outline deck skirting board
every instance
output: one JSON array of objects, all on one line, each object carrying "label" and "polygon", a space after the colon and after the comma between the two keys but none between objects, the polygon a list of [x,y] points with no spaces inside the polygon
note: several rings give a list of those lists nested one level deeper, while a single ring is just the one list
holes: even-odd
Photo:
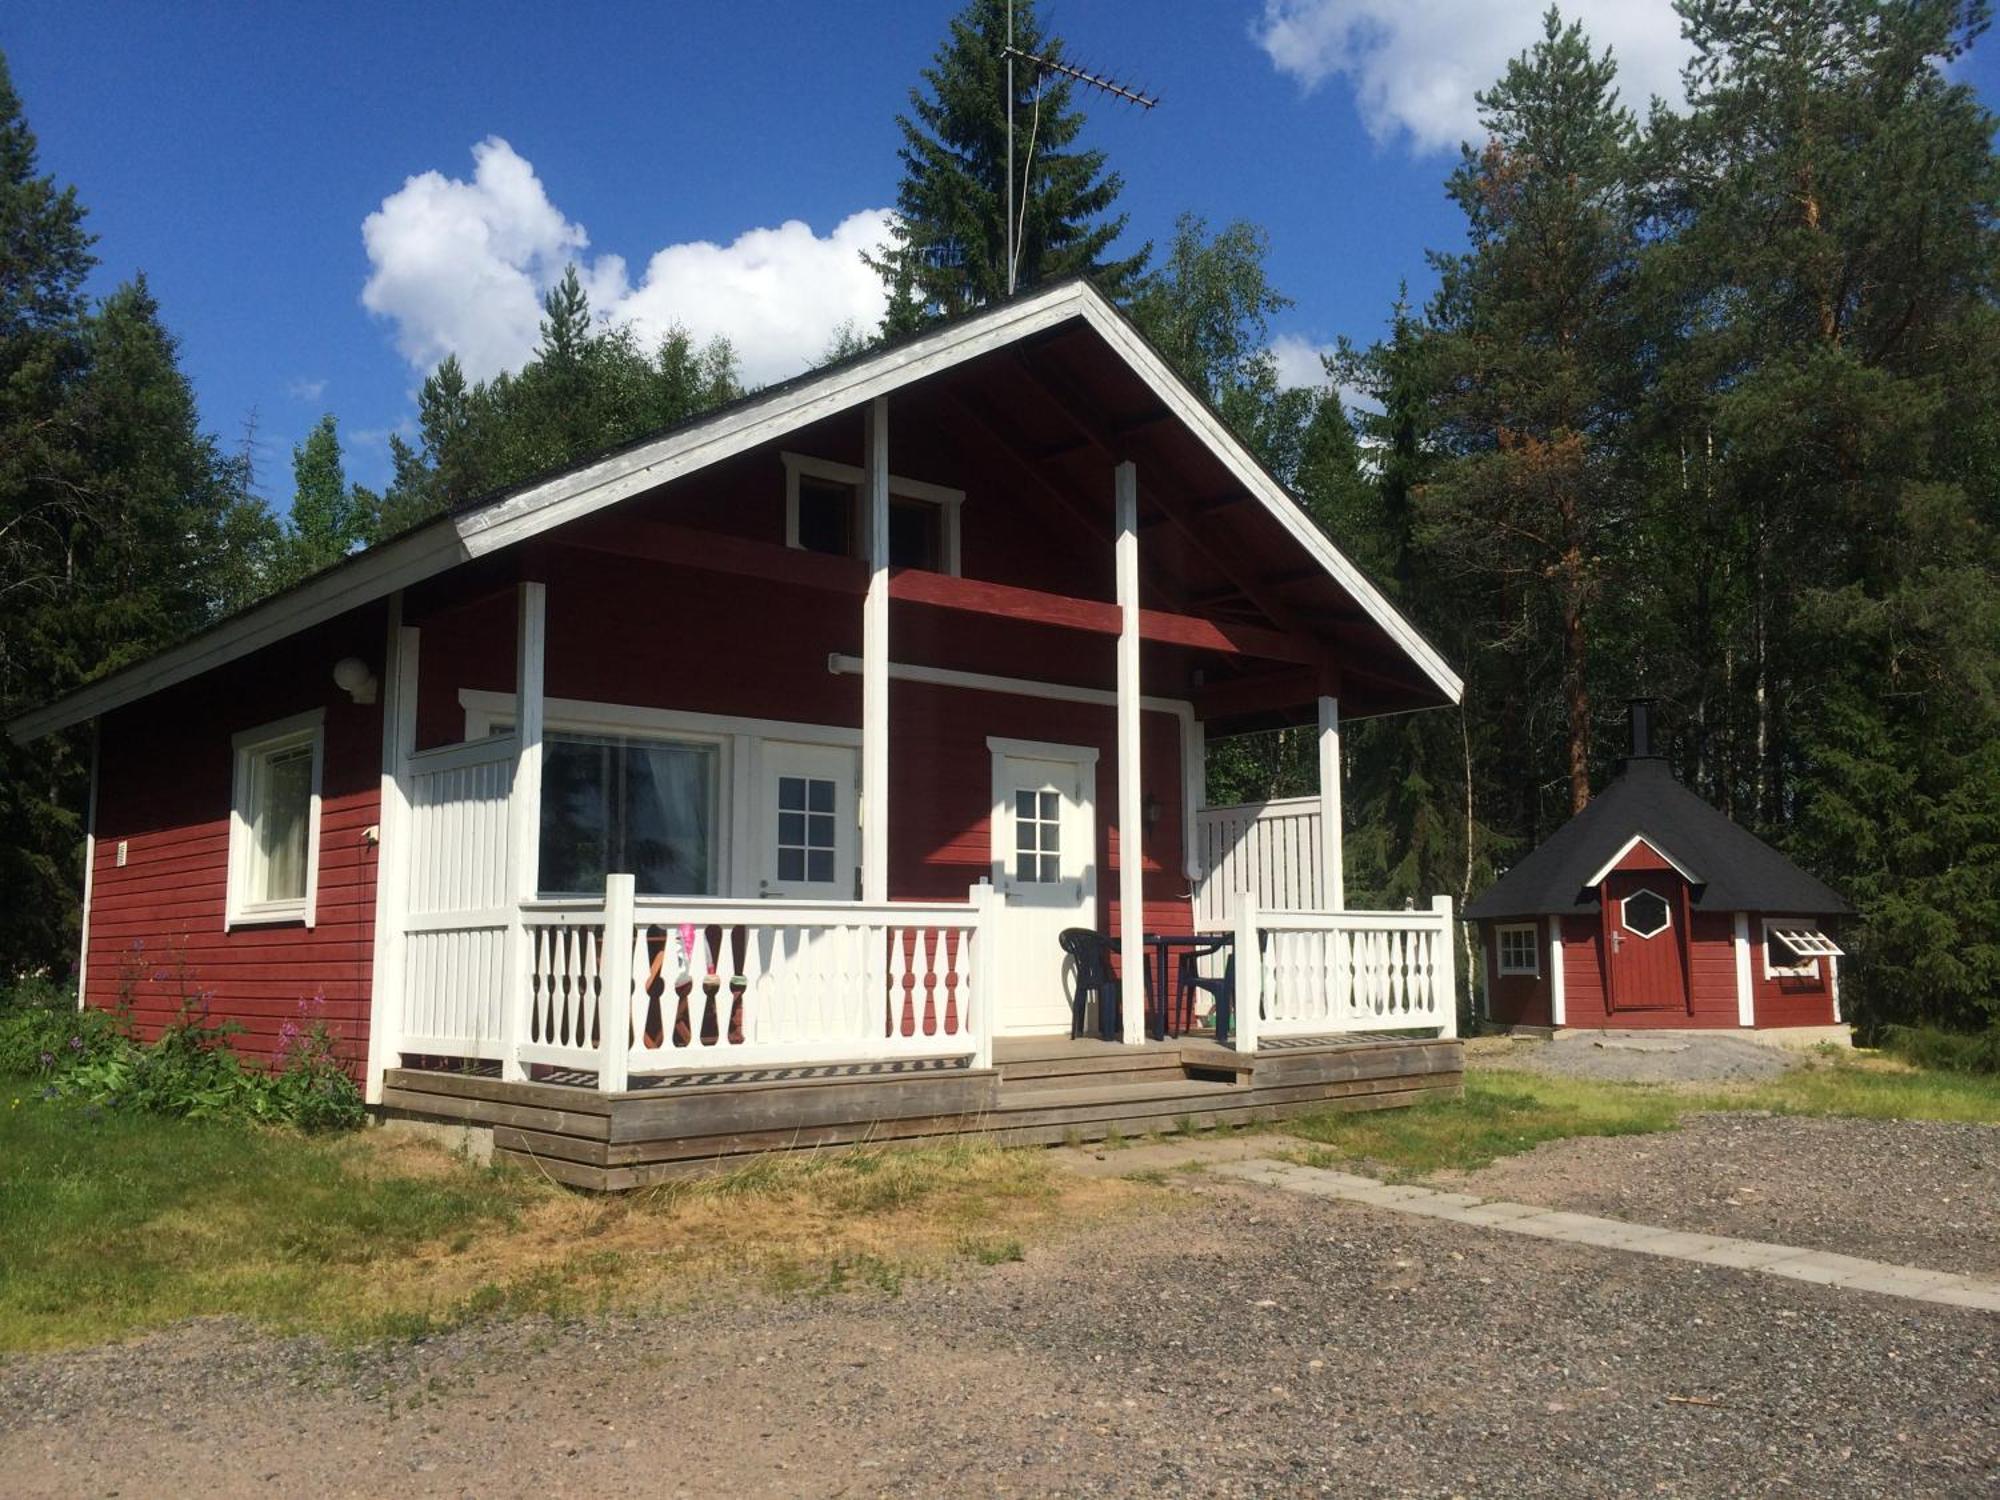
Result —
[{"label": "deck skirting board", "polygon": [[[1034,1070],[1014,1077],[1004,1056],[998,1069],[899,1074],[861,1079],[841,1075],[708,1084],[665,1091],[600,1094],[589,1089],[399,1069],[389,1073],[383,1104],[397,1114],[490,1126],[497,1159],[538,1170],[555,1181],[596,1190],[618,1190],[735,1165],[754,1156],[791,1149],[838,1150],[870,1145],[973,1138],[1009,1145],[1057,1144],[1174,1129],[1257,1123],[1318,1111],[1393,1108],[1461,1094],[1463,1050],[1455,1039],[1307,1043],[1245,1059],[1223,1053],[1235,1070],[1217,1075],[1214,1044],[1178,1049],[1169,1044],[1114,1057],[1121,1066],[1092,1067],[1104,1057],[1080,1056],[1072,1073],[1056,1058],[1016,1059]],[[1163,1071],[1170,1056],[1184,1065],[1178,1078]]]}]

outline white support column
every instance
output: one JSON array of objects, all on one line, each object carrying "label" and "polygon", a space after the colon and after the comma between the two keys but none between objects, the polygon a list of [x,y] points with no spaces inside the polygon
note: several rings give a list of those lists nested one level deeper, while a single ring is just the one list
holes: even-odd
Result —
[{"label": "white support column", "polygon": [[880,903],[888,900],[889,734],[889,517],[888,398],[879,396],[869,404],[864,443],[864,521],[870,571],[863,621],[862,825],[862,895],[865,902]]},{"label": "white support column", "polygon": [[517,1055],[520,1023],[525,1010],[525,989],[529,969],[528,936],[519,905],[537,895],[541,777],[545,702],[546,584],[526,580],[519,585],[518,602],[516,708],[516,760],[510,799],[508,850],[508,892],[512,909],[503,1015],[502,1075],[508,1080],[523,1080],[527,1074]]},{"label": "white support column", "polygon": [[1117,648],[1117,699],[1119,882],[1121,980],[1124,993],[1122,1041],[1137,1045],[1145,1040],[1145,977],[1148,966],[1144,934],[1139,578],[1136,467],[1126,460],[1115,469],[1115,534],[1116,592],[1122,618]]},{"label": "white support column", "polygon": [[1455,951],[1458,935],[1452,915],[1453,904],[1449,894],[1433,897],[1432,908],[1439,918],[1439,930],[1435,937],[1437,948],[1434,958],[1434,983],[1442,1008],[1439,1036],[1443,1038],[1456,1037],[1458,1033]]},{"label": "white support column", "polygon": [[76,1005],[79,1011],[85,1007],[89,956],[89,935],[96,851],[95,825],[98,794],[101,729],[101,720],[93,718],[90,724],[90,778],[84,829],[82,909],[81,907]]},{"label": "white support column", "polygon": [[1736,991],[1739,1027],[1754,1027],[1755,1019],[1752,953],[1748,913],[1738,912],[1734,914],[1734,950]]},{"label": "white support column", "polygon": [[1258,931],[1259,911],[1255,890],[1245,890],[1238,897],[1234,928],[1233,954],[1234,964],[1233,1029],[1232,1045],[1237,1052],[1253,1053],[1257,1050],[1262,998],[1262,957]]},{"label": "white support column", "polygon": [[1318,775],[1319,779],[1321,890],[1327,909],[1338,912],[1345,909],[1339,704],[1337,697],[1322,695],[1318,699]]},{"label": "white support column", "polygon": [[[1188,708],[1181,711],[1183,796],[1182,801],[1184,860],[1185,873],[1190,882],[1199,882],[1206,872],[1200,846],[1200,814],[1206,806],[1206,742],[1205,725]],[[1198,903],[1198,893],[1190,891],[1190,900]]]},{"label": "white support column", "polygon": [[369,1060],[364,1093],[369,1103],[379,1103],[386,1069],[399,1064],[406,989],[404,963],[410,857],[407,831],[410,825],[407,762],[415,747],[420,631],[402,624],[403,597],[400,591],[391,596],[380,700],[382,707],[382,749],[376,851],[376,898],[370,994]]},{"label": "white support column", "polygon": [[1550,977],[1551,1024],[1556,1027],[1566,1026],[1566,1003],[1563,961],[1563,919],[1559,914],[1548,917],[1548,946]]},{"label": "white support column", "polygon": [[[635,947],[635,875],[625,872],[611,872],[606,879],[604,936],[599,950],[599,1092],[622,1093],[629,1087],[629,1052],[633,1006]],[[726,1035],[728,1027],[727,1015],[719,1010],[721,1028]],[[718,1007],[727,1007],[727,994],[719,997]]]}]

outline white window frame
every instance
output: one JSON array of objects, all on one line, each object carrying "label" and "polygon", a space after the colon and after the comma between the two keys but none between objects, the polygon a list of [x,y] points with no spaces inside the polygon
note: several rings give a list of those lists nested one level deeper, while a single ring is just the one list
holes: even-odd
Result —
[{"label": "white window frame", "polygon": [[[1495,926],[1495,951],[1497,972],[1502,976],[1539,978],[1541,974],[1539,929],[1536,923],[1508,923]],[[1508,963],[1505,937],[1510,934],[1525,934],[1531,961],[1526,967]]]},{"label": "white window frame", "polygon": [[[544,700],[544,731],[719,745],[716,814],[713,821],[718,894],[732,898],[756,897],[763,836],[761,798],[764,744],[770,741],[860,749],[862,734],[858,728],[549,697]],[[467,742],[487,738],[515,721],[515,696],[513,692],[461,688],[458,693]]]},{"label": "white window frame", "polygon": [[[1619,900],[1619,920],[1621,928],[1626,935],[1645,941],[1649,941],[1672,932],[1674,925],[1674,914],[1673,903],[1661,892],[1654,890],[1649,886],[1642,886]],[[1652,932],[1642,932],[1632,926],[1627,913],[1629,902],[1643,895],[1650,896],[1661,902],[1665,917],[1663,924]]]},{"label": "white window frame", "polygon": [[[224,925],[225,932],[238,927],[298,923],[309,929],[315,926],[321,825],[325,710],[321,708],[239,732],[232,737],[233,767]],[[312,750],[304,896],[275,902],[251,900],[250,891],[255,846],[252,819],[259,761],[271,754],[309,744]]]},{"label": "white window frame", "polygon": [[1770,954],[1770,943],[1773,932],[1782,927],[1812,927],[1812,922],[1799,917],[1765,917],[1762,921],[1762,973],[1766,979],[1794,978],[1799,979],[1819,979],[1821,975],[1819,959],[1815,957],[1793,966],[1772,965]]},{"label": "white window frame", "polygon": [[[804,454],[784,450],[780,455],[786,473],[786,546],[800,550],[799,506],[801,477],[847,486],[853,491],[856,523],[850,528],[858,541],[862,532],[858,523],[863,469]],[[891,500],[912,500],[936,506],[940,511],[940,551],[945,573],[961,577],[961,509],[966,496],[964,490],[891,475],[888,486]]]}]

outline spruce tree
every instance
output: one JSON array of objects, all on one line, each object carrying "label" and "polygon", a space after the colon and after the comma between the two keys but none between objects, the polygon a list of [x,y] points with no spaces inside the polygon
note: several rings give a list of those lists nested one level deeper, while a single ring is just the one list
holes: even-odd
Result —
[{"label": "spruce tree", "polygon": [[[892,296],[884,331],[892,335],[1002,299],[1007,293],[1006,44],[1008,5],[1012,3],[1014,45],[1021,51],[1059,59],[1063,42],[1042,32],[1032,0],[972,0],[952,21],[920,88],[911,90],[911,113],[898,116],[902,170],[892,242],[874,262]],[[1135,290],[1149,251],[1117,258],[1110,253],[1128,220],[1113,212],[1123,184],[1100,150],[1075,147],[1085,122],[1070,81],[1017,60],[1014,68],[1016,265],[1019,288],[1087,271],[1108,295],[1121,300]]]}]

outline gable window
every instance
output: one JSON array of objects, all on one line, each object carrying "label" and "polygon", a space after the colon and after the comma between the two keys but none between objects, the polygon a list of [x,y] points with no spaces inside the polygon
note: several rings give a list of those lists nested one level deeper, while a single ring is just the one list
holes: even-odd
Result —
[{"label": "gable window", "polygon": [[1540,977],[1540,950],[1538,928],[1532,924],[1497,926],[1498,970],[1502,976],[1517,976]]},{"label": "gable window", "polygon": [[609,872],[632,873],[638,895],[716,895],[718,868],[716,838],[720,751],[715,744],[695,741],[552,732],[546,736],[543,753],[538,890],[543,897],[598,895]]},{"label": "gable window", "polygon": [[224,928],[244,925],[297,922],[313,926],[316,895],[323,750],[323,711],[315,711],[237,734],[233,739],[234,767]]},{"label": "gable window", "polygon": [[1820,973],[1819,958],[1842,956],[1843,951],[1829,937],[1806,922],[1782,919],[1767,919],[1764,924],[1764,972],[1766,978],[1817,978]]},{"label": "gable window", "polygon": [[[781,454],[786,473],[786,541],[791,547],[833,555],[863,557],[867,550],[862,505],[863,471],[852,466],[790,452]],[[964,491],[891,475],[890,482],[890,565],[958,575],[960,571],[959,513]]]}]

